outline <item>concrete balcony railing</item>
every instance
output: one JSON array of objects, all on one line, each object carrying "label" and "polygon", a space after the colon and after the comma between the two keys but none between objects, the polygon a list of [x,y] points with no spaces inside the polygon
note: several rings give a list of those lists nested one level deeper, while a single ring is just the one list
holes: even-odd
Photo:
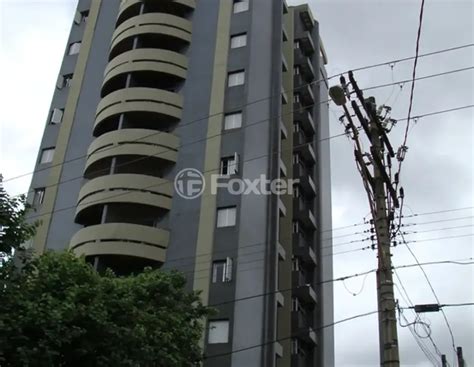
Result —
[{"label": "concrete balcony railing", "polygon": [[95,164],[101,161],[120,156],[134,156],[151,157],[175,163],[177,159],[179,144],[179,138],[171,134],[153,130],[141,129],[124,129],[110,132],[102,135],[93,141],[88,150],[88,155],[85,167],[85,175],[92,171]]},{"label": "concrete balcony railing", "polygon": [[121,54],[110,61],[105,70],[104,77],[103,87],[113,79],[120,76],[125,76],[130,73],[141,72],[152,72],[166,74],[175,78],[182,80],[186,78],[188,63],[187,57],[179,53],[167,50],[151,49],[135,49]]},{"label": "concrete balcony railing", "polygon": [[315,128],[315,124],[311,114],[309,111],[303,108],[299,108],[294,111],[294,120],[299,122],[300,125],[304,131],[306,135],[311,136],[309,135],[314,135],[316,130]]},{"label": "concrete balcony railing", "polygon": [[165,261],[166,255],[166,251],[169,241],[169,232],[165,230],[141,225],[125,223],[107,223],[86,227],[78,231],[73,237],[70,242],[70,249],[77,255],[91,256],[112,255],[138,257],[156,261],[161,263]]},{"label": "concrete balcony railing", "polygon": [[311,138],[307,138],[302,132],[298,132],[293,134],[293,140],[294,152],[298,152],[300,155],[308,164],[313,165],[316,161],[316,156],[314,150],[312,146],[313,142]]},{"label": "concrete balcony railing", "polygon": [[306,197],[312,198],[316,196],[316,186],[312,178],[309,170],[303,167],[301,163],[293,164],[293,177],[299,179],[298,186],[302,189]]},{"label": "concrete balcony railing", "polygon": [[[192,26],[191,22],[180,17],[164,13],[149,13],[135,16],[125,21],[117,27],[112,36],[111,49],[111,55],[117,56],[117,52],[116,47],[123,42],[142,35],[158,35],[170,37],[186,43],[191,43]],[[158,44],[156,48],[160,48]]]},{"label": "concrete balcony railing", "polygon": [[[293,254],[307,264],[311,266],[313,266],[317,265],[317,260],[316,255],[314,251],[306,241],[305,241],[301,238],[300,238],[296,244],[294,241],[293,250]],[[299,237],[301,237],[302,236],[300,234]]]},{"label": "concrete balcony railing", "polygon": [[[144,0],[122,0],[120,5],[118,17],[118,23],[120,24],[127,20],[132,16],[137,15],[140,5],[144,3]],[[177,15],[182,8],[186,8],[189,10],[194,10],[196,5],[195,0],[169,0],[165,1],[160,1],[161,5],[166,8],[168,14]]]},{"label": "concrete balcony railing", "polygon": [[95,206],[100,206],[113,203],[136,204],[143,206],[149,206],[157,208],[161,210],[170,210],[173,191],[172,182],[155,177],[137,174],[116,174],[112,175],[102,176],[89,181],[80,189],[76,212],[76,221],[81,222],[79,217],[85,214],[86,210]]},{"label": "concrete balcony railing", "polygon": [[302,34],[303,35],[296,40],[299,41],[301,51],[302,51],[304,55],[309,56],[310,56],[314,53],[316,48],[315,47],[310,31],[306,31]]},{"label": "concrete balcony railing", "polygon": [[306,82],[310,82],[315,79],[315,74],[313,66],[311,61],[308,57],[304,57],[302,62],[300,66],[301,73],[304,78]]},{"label": "concrete balcony railing", "polygon": [[136,112],[148,112],[171,117],[171,119],[180,120],[182,115],[182,98],[179,94],[162,90],[151,88],[125,88],[109,94],[101,100],[97,108],[96,119],[94,127],[94,131],[98,130],[101,124],[108,119],[119,115],[123,113]]},{"label": "concrete balcony railing", "polygon": [[310,305],[313,305],[317,303],[317,297],[316,293],[310,283],[306,279],[301,272],[297,271],[292,271],[292,283],[293,295],[297,297],[302,301]]},{"label": "concrete balcony railing", "polygon": [[311,85],[306,85],[300,89],[300,93],[303,106],[307,107],[311,107],[314,105],[315,101],[313,90],[313,86]]}]

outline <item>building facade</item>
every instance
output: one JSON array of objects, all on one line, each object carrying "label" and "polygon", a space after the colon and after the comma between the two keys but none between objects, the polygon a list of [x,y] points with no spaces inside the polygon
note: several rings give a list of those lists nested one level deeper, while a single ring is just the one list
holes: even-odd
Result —
[{"label": "building facade", "polygon": [[[189,289],[201,290],[204,303],[218,308],[218,314],[208,321],[204,338],[205,366],[262,367],[334,366],[334,340],[332,328],[323,326],[333,322],[333,293],[331,284],[323,281],[333,278],[330,233],[331,209],[328,106],[327,101],[326,58],[317,23],[308,5],[289,6],[282,0],[79,0],[77,9],[43,137],[29,197],[37,211],[31,217],[42,221],[31,247],[37,252],[68,249],[86,257],[99,271],[108,267],[120,274],[136,273],[147,266],[181,270],[188,279]],[[210,184],[217,173],[220,183],[239,178],[254,181],[264,175],[268,179],[299,179],[290,193],[276,195],[251,192],[242,195],[220,187],[215,194]],[[206,183],[201,195],[192,199],[182,196],[173,180],[189,167],[202,173]]]}]

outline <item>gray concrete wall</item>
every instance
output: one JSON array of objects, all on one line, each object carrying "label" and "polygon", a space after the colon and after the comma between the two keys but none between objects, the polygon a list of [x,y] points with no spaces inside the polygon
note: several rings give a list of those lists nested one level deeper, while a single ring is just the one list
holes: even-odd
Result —
[{"label": "gray concrete wall", "polygon": [[[109,46],[118,12],[119,0],[113,1],[102,1],[96,26],[79,99],[77,105],[73,125],[66,152],[65,161],[72,161],[63,165],[60,182],[64,182],[59,185],[54,209],[56,212],[52,218],[47,239],[48,249],[58,250],[67,248],[72,235],[83,226],[74,223],[75,207],[79,191],[84,180],[78,177],[82,175],[85,164],[85,156],[89,146],[93,139],[92,132],[97,106],[100,100],[100,92],[105,68],[108,62]],[[79,41],[78,28],[85,27],[83,23],[80,27],[72,27],[75,39]],[[66,210],[63,208],[72,208]],[[84,157],[79,159],[76,157]]]},{"label": "gray concrete wall", "polygon": [[[321,281],[333,279],[333,270],[332,243],[332,239],[326,239],[332,237],[331,173],[330,162],[330,140],[326,140],[330,135],[329,121],[329,105],[325,102],[328,98],[328,85],[326,80],[320,86],[320,122],[318,125],[318,134],[320,140],[325,139],[319,143],[318,149],[319,163],[319,193],[320,231],[319,240],[322,246],[328,247],[322,253],[324,257],[320,256],[321,272]],[[333,283],[329,282],[320,287],[319,293],[321,294],[322,310],[321,325],[328,325],[334,322],[334,300]],[[319,361],[322,366],[333,367],[335,362],[334,339],[334,327],[324,328],[321,334],[322,338],[323,359]],[[320,65],[320,78],[327,78],[327,74],[323,65]]]},{"label": "gray concrete wall", "polygon": [[[243,134],[242,172],[244,178],[254,179],[265,173],[269,178],[274,174],[270,151],[275,146],[271,136],[279,122],[271,119],[276,114],[272,106],[272,99],[280,100],[279,94],[274,96],[274,80],[281,88],[281,41],[275,44],[275,35],[281,35],[281,19],[279,31],[274,29],[273,17],[281,18],[281,1],[252,1],[250,12],[238,15],[250,17],[249,31],[251,35],[247,46],[250,52],[247,76],[245,103],[253,103],[246,106],[246,122],[253,125],[246,128]],[[241,197],[239,222],[238,257],[244,257],[246,261],[265,259],[263,263],[246,264],[238,265],[235,298],[262,295],[266,290],[270,282],[267,271],[274,255],[269,249],[276,244],[270,241],[270,233],[277,234],[276,227],[269,227],[271,219],[276,220],[277,212],[271,204],[271,196],[249,194]],[[236,350],[251,346],[257,347],[232,354],[232,367],[257,367],[270,365],[262,347],[257,345],[266,342],[267,332],[270,331],[267,317],[274,295],[266,297],[257,297],[234,304],[234,324],[232,349]],[[245,246],[262,243],[263,247],[256,247],[254,252],[259,248],[263,252],[246,255],[250,252]],[[274,75],[272,65],[277,65],[280,72]]]}]

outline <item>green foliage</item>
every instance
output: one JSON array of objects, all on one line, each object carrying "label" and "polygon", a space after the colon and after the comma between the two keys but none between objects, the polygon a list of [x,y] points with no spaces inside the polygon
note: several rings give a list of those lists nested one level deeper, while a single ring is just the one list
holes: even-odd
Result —
[{"label": "green foliage", "polygon": [[25,216],[30,207],[26,201],[26,197],[22,195],[15,197],[10,197],[1,184],[1,174],[0,176],[0,257],[3,256],[11,255],[12,251],[19,249],[20,246],[34,236],[37,225],[37,223],[27,223]]},{"label": "green foliage", "polygon": [[177,273],[149,269],[136,276],[117,277],[111,271],[101,276],[82,258],[76,258],[72,253],[49,253],[30,261],[18,272],[10,260],[0,269],[0,366],[142,366],[175,367],[192,366],[201,356],[199,343],[202,333],[202,319],[211,312],[200,303],[198,294],[185,292],[185,278]]}]

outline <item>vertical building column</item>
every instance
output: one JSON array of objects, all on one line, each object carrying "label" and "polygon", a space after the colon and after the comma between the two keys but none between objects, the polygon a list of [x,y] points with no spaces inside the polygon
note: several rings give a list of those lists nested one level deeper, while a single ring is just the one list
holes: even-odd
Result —
[{"label": "vertical building column", "polygon": [[92,42],[94,35],[94,31],[102,4],[102,0],[96,0],[91,3],[88,19],[77,62],[74,72],[74,82],[71,86],[65,108],[58,138],[56,144],[54,156],[49,176],[46,193],[41,210],[37,219],[40,223],[33,241],[33,248],[36,254],[41,254],[45,251],[50,224],[55,207],[56,199],[67,148],[75,116],[77,105],[81,91]]}]

